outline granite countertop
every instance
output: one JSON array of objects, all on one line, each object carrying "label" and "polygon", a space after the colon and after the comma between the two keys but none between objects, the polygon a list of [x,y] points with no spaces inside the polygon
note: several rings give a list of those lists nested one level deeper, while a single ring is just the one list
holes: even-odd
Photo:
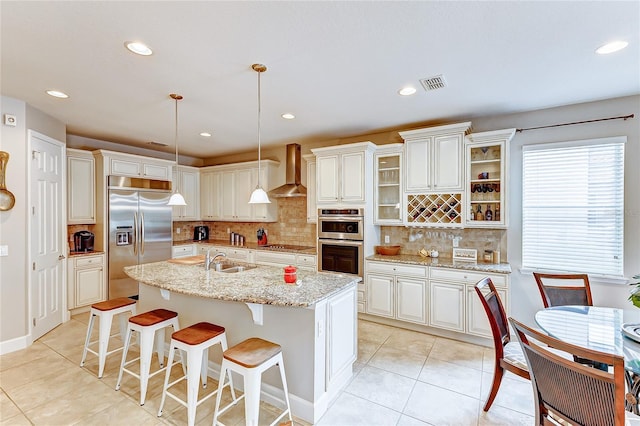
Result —
[{"label": "granite countertop", "polygon": [[68,256],[71,257],[87,256],[96,255],[100,255],[106,253],[103,251],[94,251],[80,252],[70,251]]},{"label": "granite countertop", "polygon": [[236,273],[217,272],[213,270],[206,271],[203,265],[185,265],[164,261],[134,266],[125,267],[124,272],[130,277],[145,284],[177,293],[213,299],[280,306],[305,307],[312,305],[340,291],[344,288],[360,281],[360,277],[351,275],[298,270],[297,275],[299,285],[285,284],[282,268],[262,266]]},{"label": "granite countertop", "polygon": [[[233,245],[227,240],[220,240],[210,239],[208,240],[197,241],[191,240],[174,240],[173,245],[175,246],[193,244],[205,244],[225,247],[245,249],[256,250],[268,250],[254,242],[245,242],[244,246]],[[316,247],[311,247],[303,250],[297,249],[277,248],[271,248],[267,251],[281,252],[285,252],[316,255]]]},{"label": "granite countertop", "polygon": [[424,257],[417,255],[412,255],[402,254],[393,256],[381,255],[375,254],[365,259],[384,262],[410,264],[426,266],[469,270],[474,271],[507,274],[511,274],[511,266],[507,263],[498,263],[500,264],[491,263],[463,261],[455,260],[450,257],[445,257],[441,256],[437,258]]}]

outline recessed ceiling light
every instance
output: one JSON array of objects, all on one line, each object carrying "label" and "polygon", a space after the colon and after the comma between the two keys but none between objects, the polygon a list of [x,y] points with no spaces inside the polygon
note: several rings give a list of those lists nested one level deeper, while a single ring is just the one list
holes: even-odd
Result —
[{"label": "recessed ceiling light", "polygon": [[148,56],[152,54],[153,53],[151,49],[147,46],[144,44],[140,42],[125,42],[125,47],[132,52],[139,55]]},{"label": "recessed ceiling light", "polygon": [[408,96],[412,95],[416,93],[416,89],[412,87],[404,87],[398,91],[399,94],[403,96]]},{"label": "recessed ceiling light", "polygon": [[69,97],[66,93],[60,91],[54,90],[47,90],[46,93],[51,96],[58,98],[60,98],[65,99]]},{"label": "recessed ceiling light", "polygon": [[200,136],[205,137],[211,137],[211,133],[206,132],[202,132],[201,131]]},{"label": "recessed ceiling light", "polygon": [[596,49],[596,53],[601,54],[607,54],[615,52],[623,49],[628,46],[628,42],[618,40],[620,41],[614,41],[606,44]]},{"label": "recessed ceiling light", "polygon": [[295,115],[291,113],[285,113],[280,116],[285,119],[290,120],[295,118]]}]

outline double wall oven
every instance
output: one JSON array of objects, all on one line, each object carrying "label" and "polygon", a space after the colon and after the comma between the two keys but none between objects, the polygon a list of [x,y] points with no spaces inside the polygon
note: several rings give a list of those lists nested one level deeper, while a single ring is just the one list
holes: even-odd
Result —
[{"label": "double wall oven", "polygon": [[318,209],[318,269],[322,271],[337,272],[363,276],[364,258],[363,248],[364,232],[364,208],[352,208],[348,209]]}]

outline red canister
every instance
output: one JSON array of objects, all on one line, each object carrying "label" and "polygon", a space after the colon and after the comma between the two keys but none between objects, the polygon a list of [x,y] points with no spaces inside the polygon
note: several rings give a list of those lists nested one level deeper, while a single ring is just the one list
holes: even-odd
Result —
[{"label": "red canister", "polygon": [[284,279],[285,283],[291,284],[295,284],[297,280],[297,268],[294,266],[289,265],[289,266],[284,267]]}]

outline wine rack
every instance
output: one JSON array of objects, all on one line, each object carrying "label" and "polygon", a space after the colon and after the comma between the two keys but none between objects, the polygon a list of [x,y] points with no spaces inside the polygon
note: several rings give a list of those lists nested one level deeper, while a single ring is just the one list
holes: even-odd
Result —
[{"label": "wine rack", "polygon": [[462,226],[462,193],[443,193],[441,194],[407,194],[407,201],[406,222],[412,224],[422,224],[426,226],[431,224],[442,226]]}]

